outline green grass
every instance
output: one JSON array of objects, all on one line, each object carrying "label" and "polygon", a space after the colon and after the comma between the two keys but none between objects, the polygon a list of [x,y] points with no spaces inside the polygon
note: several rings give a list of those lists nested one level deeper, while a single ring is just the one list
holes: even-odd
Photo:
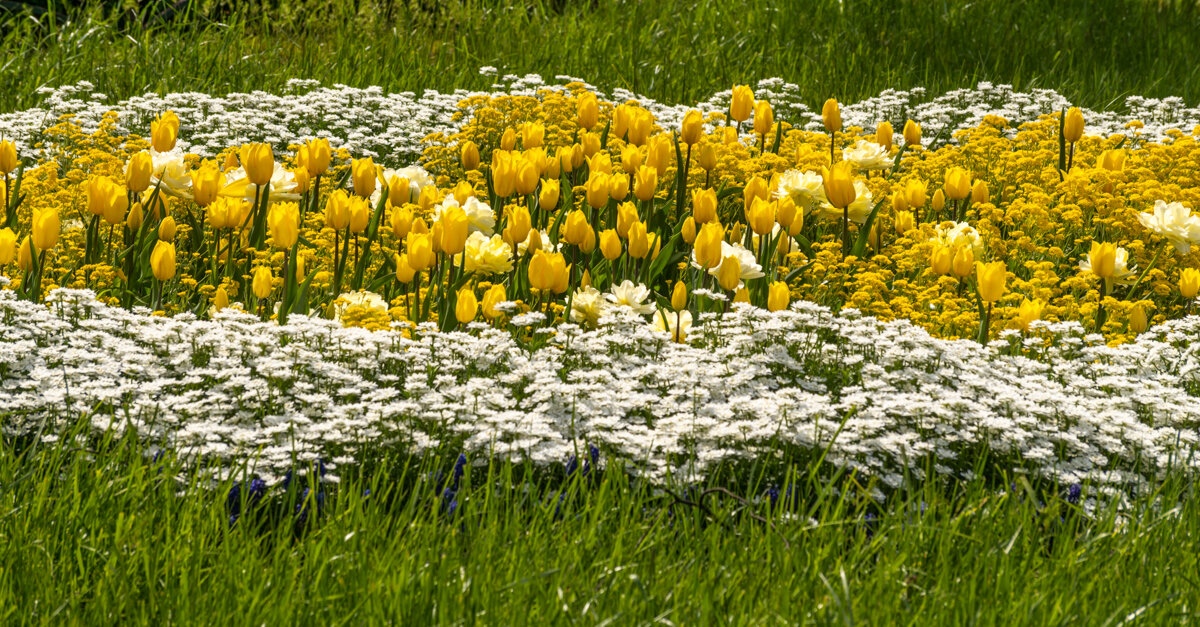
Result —
[{"label": "green grass", "polygon": [[1193,0],[1149,0],[984,2],[908,0],[869,2],[858,0],[640,1],[528,0],[518,2],[365,0],[354,4],[329,0],[279,0],[262,5],[195,2],[185,14],[160,20],[161,4],[152,4],[138,17],[92,8],[59,9],[41,16],[13,13],[4,19],[3,68],[0,72],[0,111],[37,105],[36,88],[88,79],[112,99],[148,92],[278,90],[289,78],[302,77],[356,86],[381,85],[389,91],[488,87],[492,79],[477,75],[479,66],[492,65],[513,73],[567,74],[582,77],[603,88],[626,87],[665,102],[692,102],[735,84],[778,76],[800,85],[804,99],[815,107],[831,95],[850,102],[890,88],[925,87],[936,93],[986,80],[1055,89],[1087,107],[1112,109],[1128,95],[1181,96],[1193,103],[1199,98],[1200,6]]},{"label": "green grass", "polygon": [[[442,510],[429,475],[436,467],[448,472],[454,457],[386,460],[347,474],[339,486],[326,486],[325,509],[303,526],[293,516],[305,482],[272,492],[231,528],[225,501],[231,482],[211,486],[169,458],[153,460],[128,441],[34,447],[8,440],[0,454],[0,622],[40,624],[195,624],[645,624],[664,619],[674,624],[1044,624],[1114,625],[1134,615],[1144,624],[1167,624],[1195,618],[1200,597],[1200,510],[1188,482],[1170,477],[1161,491],[1135,498],[1123,518],[1105,506],[1090,517],[1057,496],[1058,488],[1015,480],[1011,492],[981,483],[937,487],[932,483],[896,494],[881,508],[859,498],[841,498],[829,482],[806,480],[800,467],[795,513],[714,493],[675,491],[679,498],[703,502],[702,508],[640,486],[614,466],[590,480],[499,463],[474,468],[464,479],[453,516]],[[762,494],[762,488],[731,477],[721,484],[743,494]],[[842,476],[835,485],[852,486],[855,480]],[[559,490],[567,494],[556,513]]]}]

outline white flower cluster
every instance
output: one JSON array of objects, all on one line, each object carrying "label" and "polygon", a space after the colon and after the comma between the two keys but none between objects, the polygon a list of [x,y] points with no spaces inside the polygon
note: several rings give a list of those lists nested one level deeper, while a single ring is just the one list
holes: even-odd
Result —
[{"label": "white flower cluster", "polygon": [[[148,136],[150,119],[165,110],[174,110],[181,119],[180,148],[207,157],[226,147],[250,141],[264,141],[280,147],[313,137],[327,137],[333,146],[392,165],[412,164],[419,158],[423,139],[433,133],[453,133],[466,121],[458,104],[465,98],[487,92],[426,90],[422,95],[409,92],[387,94],[379,87],[320,86],[319,81],[292,79],[284,93],[233,93],[222,97],[200,93],[148,94],[112,104],[88,82],[39,90],[46,97],[41,107],[0,115],[0,137],[16,140],[22,151],[30,155],[31,145],[43,139],[40,133],[68,113],[85,132],[95,132],[105,112],[117,112],[117,131]],[[980,83],[973,89],[959,89],[932,98],[925,89],[889,90],[859,103],[842,103],[843,125],[873,129],[879,121],[890,120],[898,133],[908,117],[922,123],[924,144],[952,141],[953,131],[975,127],[991,114],[1007,119],[1012,133],[1020,125],[1071,106],[1065,97],[1050,89],[1016,92],[1011,86]],[[1144,140],[1162,141],[1170,129],[1189,131],[1200,122],[1200,107],[1188,108],[1181,98],[1151,99],[1133,95],[1125,100],[1125,112],[1084,111],[1088,134],[1139,134]],[[778,78],[759,81],[754,87],[756,97],[771,101],[777,118],[814,130],[822,129],[820,114],[801,102],[798,86]],[[654,113],[661,127],[677,128],[688,109],[725,113],[731,96],[727,89],[697,104],[666,105],[621,88],[608,93],[594,89],[602,98],[615,102],[636,101]],[[500,75],[490,93],[536,96],[543,90],[562,90],[569,82],[588,83],[578,78],[558,75],[549,83],[539,75]],[[1145,124],[1139,131],[1125,128],[1132,119]],[[496,68],[482,68],[481,74],[496,75]]]},{"label": "white flower cluster", "polygon": [[913,476],[972,477],[980,469],[1018,469],[1065,482],[1091,481],[1113,489],[1148,482],[1170,469],[1197,470],[1200,427],[1200,317],[1187,317],[1152,329],[1133,343],[1111,348],[1076,324],[1034,323],[1053,343],[1009,333],[989,346],[936,339],[906,321],[885,323],[848,309],[839,314],[804,301],[776,314],[739,305],[722,318],[705,313],[691,330],[688,344],[678,344],[631,312],[614,312],[596,331],[565,324],[545,347],[530,350],[506,331],[474,326],[471,333],[441,333],[424,326],[407,339],[404,334],[343,328],[331,321],[293,315],[283,327],[229,309],[206,321],[187,314],[165,319],[99,304],[90,292],[58,289],[48,307],[17,300],[12,291],[0,291],[0,410],[4,434],[61,438],[83,418],[97,432],[138,439],[224,469],[247,463],[271,481],[288,468],[320,457],[336,466],[383,453],[418,452],[437,446],[557,465],[590,443],[651,477],[698,478],[719,464],[771,459],[785,451],[818,457],[898,485],[906,469]]}]

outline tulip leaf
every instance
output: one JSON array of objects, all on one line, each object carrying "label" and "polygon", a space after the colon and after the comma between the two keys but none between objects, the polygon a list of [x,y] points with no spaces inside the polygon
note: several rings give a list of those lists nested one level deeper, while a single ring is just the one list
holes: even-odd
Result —
[{"label": "tulip leaf", "polygon": [[804,235],[797,233],[794,238],[797,242],[802,250],[808,258],[813,258],[812,246],[811,242]]},{"label": "tulip leaf", "polygon": [[784,123],[781,120],[777,125],[777,130],[773,146],[771,152],[778,154],[781,142]]},{"label": "tulip leaf", "polygon": [[309,272],[305,280],[296,291],[294,311],[301,314],[308,314],[309,306],[308,292],[311,284],[318,271],[315,269]]},{"label": "tulip leaf", "polygon": [[809,261],[794,269],[787,274],[784,281],[789,283],[795,279],[808,269],[815,264],[815,260],[813,261]]},{"label": "tulip leaf", "polygon": [[677,263],[675,252],[678,242],[682,240],[682,235],[677,232],[662,247],[658,254],[650,265],[647,273],[646,280],[646,285],[653,285],[669,264],[673,263]]},{"label": "tulip leaf", "polygon": [[717,193],[718,201],[732,195],[741,194],[744,190],[744,188],[735,186],[736,187],[729,187],[723,189]]},{"label": "tulip leaf", "polygon": [[860,228],[858,237],[852,249],[851,254],[860,258],[865,251],[868,244],[871,230],[880,209],[886,201],[886,197],[878,201],[868,215],[865,222]]},{"label": "tulip leaf", "polygon": [[1059,153],[1058,166],[1060,181],[1064,178],[1062,173],[1066,170],[1067,166],[1066,147],[1066,143],[1064,134],[1065,120],[1065,109],[1060,111],[1058,134]]}]

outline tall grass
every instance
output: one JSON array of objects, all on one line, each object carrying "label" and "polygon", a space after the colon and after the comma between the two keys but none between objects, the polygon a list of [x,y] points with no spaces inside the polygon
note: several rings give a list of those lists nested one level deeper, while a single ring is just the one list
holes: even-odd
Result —
[{"label": "tall grass", "polygon": [[282,0],[262,3],[193,2],[171,10],[165,2],[144,4],[139,12],[114,10],[110,5],[67,6],[52,2],[45,13],[14,11],[5,15],[0,93],[0,111],[36,105],[36,88],[87,79],[112,99],[148,92],[278,90],[289,78],[302,77],[357,86],[380,85],[391,91],[488,87],[493,79],[477,74],[479,66],[492,65],[506,72],[574,75],[605,88],[624,87],[662,101],[693,101],[734,84],[777,76],[800,85],[804,98],[815,106],[830,96],[853,101],[888,88],[926,87],[934,92],[973,85],[981,80],[1057,89],[1076,102],[1096,108],[1113,108],[1127,95],[1199,97],[1200,69],[1192,61],[1200,51],[1200,9],[1195,1],[1107,0],[1064,3],[1042,0],[1019,2],[814,0],[798,2],[776,0],[720,1],[552,0],[431,2],[380,0],[352,3],[327,0]]},{"label": "tall grass", "polygon": [[[51,445],[4,440],[0,465],[0,622],[17,623],[413,624],[712,623],[720,622],[845,624],[902,621],[923,624],[1115,624],[1134,616],[1149,624],[1175,623],[1196,615],[1200,512],[1188,481],[1174,476],[1157,492],[1137,495],[1122,513],[1105,505],[1088,515],[1054,486],[1032,485],[1018,478],[999,486],[977,482],[949,487],[928,483],[895,493],[882,505],[855,497],[850,476],[832,484],[807,480],[807,468],[794,468],[795,500],[779,499],[774,508],[747,476],[731,474],[726,484],[658,490],[631,479],[615,464],[600,472],[539,471],[496,461],[466,471],[450,506],[453,457],[392,458],[344,472],[340,484],[319,486],[299,477],[288,488],[274,487],[253,507],[243,477],[214,485],[169,456],[153,458],[132,439],[82,442],[67,438]],[[239,498],[227,497],[236,479],[242,481]]]}]

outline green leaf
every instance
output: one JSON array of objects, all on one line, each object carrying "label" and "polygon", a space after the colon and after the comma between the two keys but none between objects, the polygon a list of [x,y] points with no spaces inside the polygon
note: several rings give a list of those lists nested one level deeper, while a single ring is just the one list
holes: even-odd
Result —
[{"label": "green leaf", "polygon": [[887,199],[883,198],[878,201],[869,214],[865,222],[860,228],[860,232],[856,241],[851,250],[851,254],[860,258],[865,251],[868,243],[870,232],[879,211]]}]

